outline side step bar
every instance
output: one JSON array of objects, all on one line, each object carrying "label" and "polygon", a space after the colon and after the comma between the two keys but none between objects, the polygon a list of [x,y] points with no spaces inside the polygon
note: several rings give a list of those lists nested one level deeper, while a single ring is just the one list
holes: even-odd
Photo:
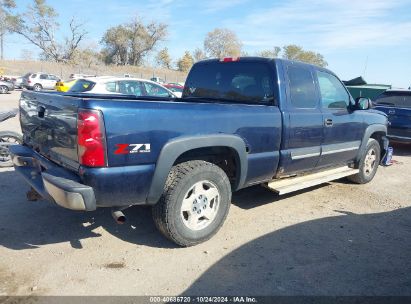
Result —
[{"label": "side step bar", "polygon": [[347,166],[337,168],[306,175],[294,177],[275,180],[272,181],[267,184],[267,188],[271,189],[281,195],[296,191],[317,185],[324,183],[342,178],[348,176],[356,174],[359,172],[359,169],[354,169]]}]

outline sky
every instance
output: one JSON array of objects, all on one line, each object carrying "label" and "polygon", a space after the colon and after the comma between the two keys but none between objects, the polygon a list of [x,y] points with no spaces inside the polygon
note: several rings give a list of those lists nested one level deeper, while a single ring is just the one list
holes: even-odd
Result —
[{"label": "sky", "polygon": [[[227,28],[235,32],[243,44],[243,50],[251,55],[262,50],[295,43],[306,49],[321,53],[328,63],[328,68],[337,74],[342,80],[348,80],[362,75],[368,83],[390,84],[396,87],[408,88],[411,84],[411,0],[364,0],[360,1],[320,0],[309,1],[297,0],[280,1],[272,0],[210,0],[201,2],[182,0],[76,0],[64,1],[48,0],[47,3],[55,8],[59,15],[60,33],[61,38],[66,33],[69,20],[74,16],[79,21],[85,23],[88,34],[86,44],[97,46],[105,31],[110,27],[125,23],[137,16],[148,22],[152,20],[169,24],[167,40],[158,45],[157,51],[166,46],[174,59],[181,57],[186,50],[191,51],[198,47],[202,48],[206,34],[216,28]],[[20,59],[24,48],[36,54],[40,53],[36,48],[21,37],[14,34],[7,37],[5,41],[5,57],[9,59]],[[24,8],[33,0],[15,0],[20,9]]]}]

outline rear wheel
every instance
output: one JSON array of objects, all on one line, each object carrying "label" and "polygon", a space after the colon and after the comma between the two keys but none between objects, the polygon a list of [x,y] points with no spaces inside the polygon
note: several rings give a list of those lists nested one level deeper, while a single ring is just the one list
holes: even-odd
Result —
[{"label": "rear wheel", "polygon": [[33,90],[36,91],[41,91],[42,90],[42,86],[40,84],[36,84],[33,86]]},{"label": "rear wheel", "polygon": [[0,167],[9,167],[13,165],[10,155],[9,148],[11,145],[20,144],[22,143],[22,136],[19,134],[15,132],[7,131],[3,131],[5,132],[0,132]]},{"label": "rear wheel", "polygon": [[180,246],[191,246],[205,241],[212,237],[221,227],[227,216],[231,202],[231,186],[228,178],[224,171],[214,164],[203,161],[196,160],[182,163],[175,166],[170,171],[165,187],[164,192],[160,200],[153,208],[153,218],[158,229],[168,238]]},{"label": "rear wheel", "polygon": [[0,93],[3,94],[7,94],[9,90],[7,86],[0,86]]},{"label": "rear wheel", "polygon": [[370,182],[374,177],[377,171],[380,162],[381,154],[381,149],[379,144],[377,140],[373,139],[368,139],[366,150],[360,161],[359,166],[359,173],[348,177],[349,180],[355,183],[364,184]]}]

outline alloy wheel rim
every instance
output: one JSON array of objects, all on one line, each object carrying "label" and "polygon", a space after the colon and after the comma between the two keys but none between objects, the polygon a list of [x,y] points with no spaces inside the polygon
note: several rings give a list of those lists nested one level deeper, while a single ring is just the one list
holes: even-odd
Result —
[{"label": "alloy wheel rim", "polygon": [[220,204],[220,194],[215,184],[207,180],[203,180],[196,183],[188,190],[184,197],[181,207],[181,218],[185,226],[190,229],[196,231],[201,230],[207,227],[215,220]]},{"label": "alloy wheel rim", "polygon": [[367,154],[365,158],[364,165],[364,171],[365,175],[370,176],[372,173],[374,169],[376,162],[377,157],[376,152],[374,149],[370,149]]}]

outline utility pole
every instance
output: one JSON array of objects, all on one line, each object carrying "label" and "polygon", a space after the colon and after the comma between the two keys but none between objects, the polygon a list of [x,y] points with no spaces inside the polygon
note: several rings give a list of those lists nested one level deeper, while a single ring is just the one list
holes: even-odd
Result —
[{"label": "utility pole", "polygon": [[5,31],[1,30],[0,35],[0,56],[1,60],[4,60],[4,52],[3,54],[4,48],[4,32]]}]

